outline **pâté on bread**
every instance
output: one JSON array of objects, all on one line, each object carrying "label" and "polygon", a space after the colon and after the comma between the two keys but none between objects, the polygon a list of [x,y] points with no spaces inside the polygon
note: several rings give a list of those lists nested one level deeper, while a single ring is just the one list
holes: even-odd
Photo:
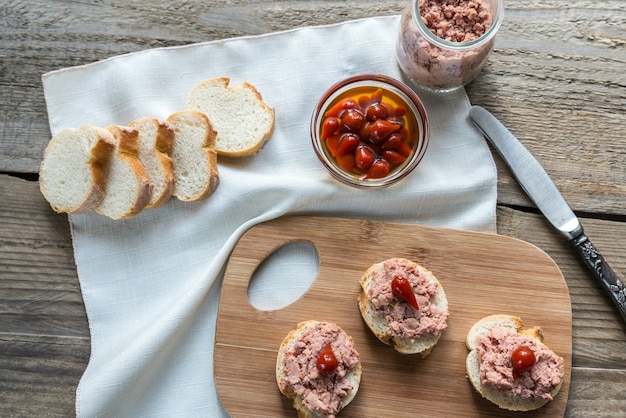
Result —
[{"label": "p\u00e2t\u00e9 on bread", "polygon": [[550,349],[544,342],[543,330],[537,326],[525,330],[521,318],[510,315],[498,314],[485,317],[475,323],[468,332],[466,340],[467,347],[470,351],[466,359],[466,374],[474,389],[483,397],[503,409],[515,411],[530,411],[540,408],[553,400],[561,388],[564,376],[564,360]]},{"label": "p\u00e2t\u00e9 on bread", "polygon": [[374,335],[381,341],[394,347],[401,354],[420,354],[423,358],[427,357],[438,342],[447,327],[448,309],[448,302],[442,285],[432,272],[415,262],[404,258],[390,258],[369,267],[360,279],[361,291],[358,297],[358,306],[363,319]]},{"label": "p\u00e2t\u00e9 on bread", "polygon": [[352,402],[359,390],[362,372],[360,356],[354,345],[353,339],[337,324],[325,321],[307,320],[300,323],[285,336],[278,350],[275,369],[277,385],[281,393],[292,400],[294,408],[300,418],[318,418],[334,416]]}]

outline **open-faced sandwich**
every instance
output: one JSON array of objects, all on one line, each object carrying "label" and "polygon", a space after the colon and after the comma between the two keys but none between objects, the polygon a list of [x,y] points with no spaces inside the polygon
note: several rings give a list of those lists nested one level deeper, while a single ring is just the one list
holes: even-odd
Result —
[{"label": "open-faced sandwich", "polygon": [[506,315],[491,315],[480,320],[472,326],[467,335],[466,344],[470,351],[466,360],[466,370],[468,378],[474,387],[481,395],[501,408],[516,411],[528,411],[540,408],[554,398],[561,388],[564,375],[564,360],[543,343],[543,334],[541,328],[535,327],[524,330],[522,320],[518,317]]},{"label": "open-faced sandwich", "polygon": [[410,260],[399,258],[392,258],[373,265],[365,272],[360,281],[362,290],[359,296],[358,304],[362,317],[375,336],[386,344],[392,344],[397,351],[404,354],[420,354],[425,358],[437,343],[447,326],[448,310],[448,302],[441,284],[433,274],[420,265]]},{"label": "open-faced sandwich", "polygon": [[281,393],[293,400],[293,407],[297,410],[299,418],[310,418],[333,417],[351,402],[358,392],[362,372],[359,354],[354,347],[352,338],[335,323],[310,320],[299,323],[295,329],[289,332],[282,342],[278,352],[276,366],[276,380]]}]

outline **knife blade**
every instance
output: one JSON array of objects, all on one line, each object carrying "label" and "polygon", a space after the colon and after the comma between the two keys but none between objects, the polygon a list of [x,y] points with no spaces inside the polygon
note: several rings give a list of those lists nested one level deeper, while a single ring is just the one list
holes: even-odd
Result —
[{"label": "knife blade", "polygon": [[613,303],[618,310],[622,318],[626,323],[626,290],[623,283],[618,277],[598,250],[585,234],[579,220],[563,197],[558,189],[544,169],[534,157],[508,129],[492,114],[480,106],[472,106],[468,116],[502,157],[523,189],[550,223],[563,235],[574,248],[586,266],[599,281],[601,285],[608,293]]}]

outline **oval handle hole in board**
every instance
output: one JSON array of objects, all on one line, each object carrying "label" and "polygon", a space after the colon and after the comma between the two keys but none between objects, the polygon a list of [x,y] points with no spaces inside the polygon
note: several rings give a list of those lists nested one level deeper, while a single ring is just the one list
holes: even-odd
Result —
[{"label": "oval handle hole in board", "polygon": [[296,241],[282,246],[265,258],[253,273],[248,288],[248,298],[252,306],[260,310],[275,310],[280,309],[292,303],[305,294],[316,278],[319,268],[319,256],[315,247],[310,241]]}]

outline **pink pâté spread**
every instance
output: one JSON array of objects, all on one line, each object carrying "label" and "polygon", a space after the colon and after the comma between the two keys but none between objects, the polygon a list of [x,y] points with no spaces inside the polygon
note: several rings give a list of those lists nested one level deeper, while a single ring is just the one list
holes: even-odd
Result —
[{"label": "pink p\u00e2t\u00e9 spread", "polygon": [[[419,269],[392,259],[384,262],[384,269],[373,271],[372,284],[368,289],[367,295],[374,307],[374,314],[378,316],[384,316],[388,323],[388,333],[395,337],[409,339],[412,343],[424,334],[437,335],[446,329],[447,323],[448,311],[440,309],[431,303],[431,299],[437,294],[437,285],[422,274]],[[393,294],[391,283],[397,275],[406,278],[412,287],[419,310],[415,309],[406,302],[401,300]]]},{"label": "pink p\u00e2t\u00e9 spread", "polygon": [[[357,365],[360,360],[359,354],[355,349],[351,340],[336,324],[321,322],[309,328],[304,332],[292,351],[287,353],[285,357],[285,376],[283,380],[286,385],[298,395],[302,397],[303,405],[325,417],[332,418],[341,410],[341,401],[353,387],[346,375],[348,371]],[[338,363],[332,373],[320,373],[316,363],[320,353],[330,345]]]},{"label": "pink p\u00e2t\u00e9 spread", "polygon": [[[563,366],[558,356],[534,338],[526,335],[520,334],[498,327],[493,327],[489,333],[481,338],[476,350],[479,360],[481,385],[495,387],[513,397],[530,398],[542,398],[552,400],[551,392],[561,383],[564,375]],[[530,369],[520,373],[515,378],[511,360],[512,353],[520,346],[528,346],[534,353],[536,359],[534,364]]]},{"label": "pink p\u00e2t\u00e9 spread", "polygon": [[440,38],[453,42],[467,42],[478,38],[483,35],[493,22],[489,11],[485,8],[480,0],[419,0],[420,12],[422,19],[431,32]]}]

